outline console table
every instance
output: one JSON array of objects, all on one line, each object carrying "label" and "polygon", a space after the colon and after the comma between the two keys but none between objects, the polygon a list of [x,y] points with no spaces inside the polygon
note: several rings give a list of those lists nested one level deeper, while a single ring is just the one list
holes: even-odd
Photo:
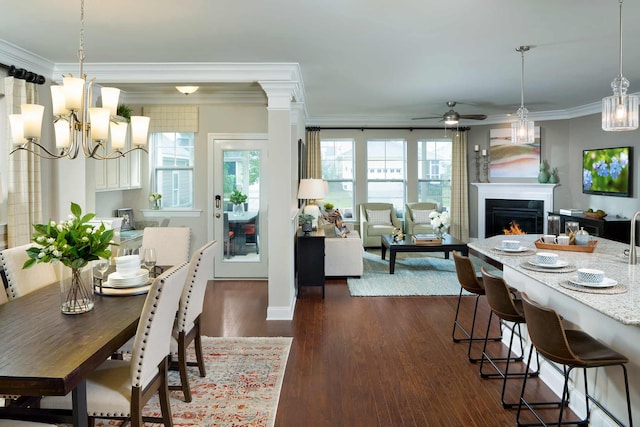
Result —
[{"label": "console table", "polygon": [[324,230],[319,230],[305,233],[298,229],[296,240],[296,249],[298,296],[299,298],[301,286],[322,286],[322,296],[324,299],[325,293],[325,237]]},{"label": "console table", "polygon": [[558,215],[561,219],[561,232],[565,232],[565,221],[574,221],[579,223],[579,226],[584,228],[590,235],[629,244],[630,236],[630,219],[626,218],[606,217],[602,219],[590,218],[583,214],[565,215],[558,212],[549,212],[549,215]]}]

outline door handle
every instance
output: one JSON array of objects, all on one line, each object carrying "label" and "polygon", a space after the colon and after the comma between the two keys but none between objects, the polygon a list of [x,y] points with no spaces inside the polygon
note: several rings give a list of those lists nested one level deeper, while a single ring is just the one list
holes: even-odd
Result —
[{"label": "door handle", "polygon": [[216,213],[215,216],[218,220],[221,216],[221,214],[220,213]]},{"label": "door handle", "polygon": [[220,195],[216,195],[215,198],[215,207],[216,209],[220,209],[221,207],[221,197]]}]

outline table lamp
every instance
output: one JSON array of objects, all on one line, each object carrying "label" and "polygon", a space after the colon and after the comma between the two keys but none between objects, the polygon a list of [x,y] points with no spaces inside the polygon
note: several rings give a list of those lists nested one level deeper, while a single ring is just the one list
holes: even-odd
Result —
[{"label": "table lamp", "polygon": [[322,179],[301,179],[299,184],[298,199],[306,199],[307,203],[303,209],[303,213],[312,215],[314,219],[312,223],[312,228],[317,230],[318,222],[318,218],[320,215],[320,208],[315,203],[315,201],[324,197],[325,193],[325,188]]}]

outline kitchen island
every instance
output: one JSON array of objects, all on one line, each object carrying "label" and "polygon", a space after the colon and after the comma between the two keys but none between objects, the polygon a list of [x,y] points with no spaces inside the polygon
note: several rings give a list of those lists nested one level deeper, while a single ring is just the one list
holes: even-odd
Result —
[{"label": "kitchen island", "polygon": [[[640,264],[630,266],[624,252],[628,245],[598,237],[598,243],[593,253],[549,250],[544,251],[558,254],[560,260],[568,263],[567,268],[554,270],[531,269],[529,262],[535,260],[536,247],[534,242],[540,235],[524,235],[520,236],[496,236],[467,244],[471,253],[502,267],[504,280],[510,285],[524,292],[539,303],[552,307],[573,327],[580,328],[629,358],[628,371],[635,424],[640,423]],[[621,369],[617,368],[598,368],[589,372],[589,389],[594,396],[626,424],[626,407]],[[602,288],[598,294],[571,289],[567,279],[576,276],[576,268],[593,268],[603,270],[606,277],[617,281],[618,285],[608,293]],[[541,378],[559,395],[562,382],[561,375],[549,362],[543,361],[541,368]],[[525,252],[507,253],[500,250],[501,241],[508,238],[520,240]],[[575,391],[571,406],[576,413],[583,415],[584,409],[581,393],[582,385],[578,384]],[[592,425],[615,425],[596,407],[592,407]]]}]

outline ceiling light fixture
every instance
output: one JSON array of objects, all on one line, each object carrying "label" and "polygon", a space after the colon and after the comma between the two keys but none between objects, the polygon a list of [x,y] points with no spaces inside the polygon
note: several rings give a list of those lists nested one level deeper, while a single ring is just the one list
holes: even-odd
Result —
[{"label": "ceiling light fixture", "polygon": [[521,53],[521,106],[516,112],[518,119],[511,124],[511,143],[534,143],[534,122],[528,119],[528,111],[524,106],[524,53],[530,50],[530,46],[521,46],[515,49]]},{"label": "ceiling light fixture", "polygon": [[21,114],[10,115],[13,142],[15,146],[11,154],[19,150],[26,150],[44,158],[53,159],[67,158],[74,159],[78,156],[81,147],[84,157],[102,160],[119,158],[134,150],[146,151],[149,124],[150,118],[142,116],[131,116],[131,145],[135,147],[124,151],[129,121],[116,115],[120,90],[116,88],[101,87],[102,108],[92,107],[92,95],[95,78],[88,82],[83,72],[83,65],[85,57],[84,46],[84,0],[81,0],[81,14],[80,43],[78,53],[80,77],[63,76],[63,85],[52,85],[51,89],[54,123],[56,152],[50,151],[40,143],[44,106],[33,104],[21,104]]},{"label": "ceiling light fixture", "polygon": [[444,121],[445,125],[447,125],[451,126],[456,125],[459,123],[460,115],[452,109],[449,112],[445,113],[444,117]]},{"label": "ceiling light fixture", "polygon": [[176,86],[176,89],[183,94],[187,96],[196,92],[199,88],[199,86]]},{"label": "ceiling light fixture", "polygon": [[623,65],[622,42],[622,8],[623,0],[619,0],[619,75],[612,81],[611,86],[613,91],[613,95],[602,99],[602,129],[606,131],[628,131],[637,129],[639,124],[638,107],[638,97],[635,95],[628,95],[627,92],[629,85],[629,81],[622,75]]}]

